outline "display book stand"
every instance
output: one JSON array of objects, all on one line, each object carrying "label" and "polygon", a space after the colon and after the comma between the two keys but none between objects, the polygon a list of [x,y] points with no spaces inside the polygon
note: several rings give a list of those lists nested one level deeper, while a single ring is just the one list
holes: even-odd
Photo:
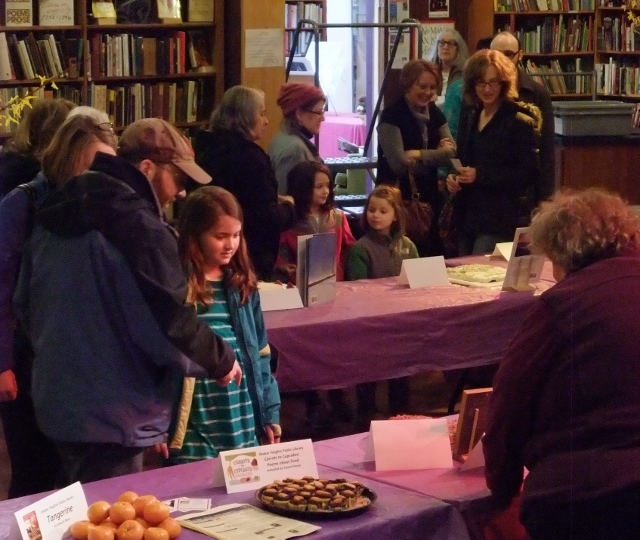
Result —
[{"label": "display book stand", "polygon": [[[374,110],[370,116],[367,112],[368,131],[361,156],[349,156],[334,158],[328,158],[324,160],[325,164],[334,172],[341,169],[366,169],[373,181],[375,182],[375,175],[373,170],[377,165],[377,159],[370,156],[370,149],[375,123],[380,112],[383,96],[403,32],[410,32],[412,28],[417,30],[419,44],[422,39],[422,28],[419,21],[412,18],[407,18],[398,23],[319,23],[310,19],[299,19],[292,38],[292,46],[289,52],[285,75],[285,80],[288,80],[297,48],[300,32],[312,32],[315,43],[315,63],[314,84],[320,88],[319,73],[319,52],[320,30],[330,28],[384,28],[397,30],[385,69],[383,78]],[[418,58],[422,54],[418,46]],[[316,136],[316,145],[318,142],[318,136]]]},{"label": "display book stand", "polygon": [[492,388],[479,388],[464,390],[463,392],[456,431],[453,447],[453,458],[458,461],[465,462],[468,454],[479,442],[485,431],[486,419],[489,398],[492,392]]}]

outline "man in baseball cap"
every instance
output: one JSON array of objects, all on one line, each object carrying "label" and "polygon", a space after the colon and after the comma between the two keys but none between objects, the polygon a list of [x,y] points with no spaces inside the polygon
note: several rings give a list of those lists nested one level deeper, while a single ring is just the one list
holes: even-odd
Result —
[{"label": "man in baseball cap", "polygon": [[188,176],[200,184],[210,182],[210,177],[195,164],[189,141],[166,121],[153,118],[134,122],[121,135],[117,156],[98,153],[89,170],[54,191],[37,212],[31,240],[23,255],[22,266],[15,296],[16,313],[28,333],[35,350],[32,393],[39,427],[56,445],[61,458],[65,484],[90,481],[141,471],[143,449],[163,442],[171,416],[173,384],[182,378],[177,373],[189,376],[209,376],[221,384],[240,383],[242,373],[231,348],[196,317],[196,309],[186,303],[187,285],[179,257],[175,234],[163,218],[162,207],[170,203],[184,189]]}]

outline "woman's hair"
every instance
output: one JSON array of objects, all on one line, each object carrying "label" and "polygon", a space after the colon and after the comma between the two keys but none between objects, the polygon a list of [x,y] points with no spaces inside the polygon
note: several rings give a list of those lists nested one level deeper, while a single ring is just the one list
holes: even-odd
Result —
[{"label": "woman's hair", "polygon": [[544,254],[554,263],[569,272],[581,269],[594,262],[616,255],[629,245],[637,246],[639,231],[639,216],[618,196],[596,188],[591,188],[581,192],[569,191],[561,191],[555,194],[551,200],[544,202],[535,210],[529,231],[531,252]]},{"label": "woman's hair", "polygon": [[329,179],[329,195],[325,203],[321,208],[322,211],[328,211],[334,207],[334,194],[331,174],[329,170],[324,164],[313,161],[304,161],[295,165],[288,173],[287,178],[288,194],[293,197],[295,204],[295,212],[298,219],[305,219],[309,213],[313,197],[315,182],[316,173],[324,173]]},{"label": "woman's hair", "polygon": [[[189,301],[207,306],[212,302],[212,291],[205,277],[204,262],[201,239],[203,235],[215,227],[220,217],[229,216],[243,222],[242,210],[236,198],[228,191],[218,186],[204,186],[192,192],[185,200],[180,212],[177,227],[179,235],[179,251],[182,263],[188,277],[189,293]],[[249,257],[243,232],[241,231],[239,245],[228,266],[231,272],[227,283],[240,291],[242,303],[247,302],[251,293],[257,289],[257,279]]]},{"label": "woman's hair", "polygon": [[400,74],[400,84],[403,94],[407,92],[425,72],[431,73],[434,77],[438,86],[441,84],[441,76],[439,67],[435,63],[422,59],[414,59],[407,62],[403,67]]},{"label": "woman's hair", "polygon": [[76,105],[67,99],[36,99],[31,103],[31,107],[26,107],[15,133],[5,145],[6,150],[26,156],[33,156],[40,162],[42,153],[50,142],[56,131],[64,121],[69,113]]},{"label": "woman's hair", "polygon": [[442,40],[444,34],[451,34],[456,42],[457,44],[457,54],[452,65],[461,70],[469,56],[468,48],[461,34],[455,29],[452,28],[441,31],[437,36],[427,56],[427,60],[437,64],[440,68],[441,64],[438,53],[438,41]]},{"label": "woman's hair", "polygon": [[111,147],[115,150],[117,146],[117,139],[109,123],[96,123],[92,117],[81,114],[70,117],[59,127],[50,143],[42,154],[42,171],[49,182],[57,187],[61,187],[71,178],[80,173],[76,169],[86,150],[94,143],[101,142]]},{"label": "woman's hair", "polygon": [[365,233],[372,229],[367,218],[367,210],[372,198],[376,198],[386,200],[394,210],[396,219],[392,224],[390,230],[391,237],[397,234],[404,234],[406,225],[406,213],[402,203],[402,198],[400,190],[396,187],[385,185],[380,185],[373,190],[369,195],[366,202],[362,216],[362,228]]},{"label": "woman's hair", "polygon": [[500,98],[514,101],[518,99],[517,82],[517,70],[513,63],[503,53],[493,50],[480,50],[473,54],[466,63],[463,70],[464,85],[463,96],[468,103],[474,105],[480,105],[481,102],[477,94],[475,86],[478,82],[482,81],[489,66],[493,66],[497,74],[497,78],[500,82]]},{"label": "woman's hair", "polygon": [[258,89],[237,85],[226,90],[220,103],[213,112],[210,118],[210,126],[212,130],[219,129],[224,129],[242,133],[248,139],[252,138],[251,132],[255,126],[257,115],[263,106],[265,95],[263,91]]},{"label": "woman's hair", "polygon": [[94,107],[90,106],[77,106],[68,114],[67,119],[71,118],[75,116],[84,116],[88,117],[93,120],[96,125],[104,124],[105,127],[111,127],[111,122],[107,113]]}]

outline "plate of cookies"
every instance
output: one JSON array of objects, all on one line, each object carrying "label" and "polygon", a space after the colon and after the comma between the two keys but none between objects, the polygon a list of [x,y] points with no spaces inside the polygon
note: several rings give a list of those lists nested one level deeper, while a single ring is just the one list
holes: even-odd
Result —
[{"label": "plate of cookies", "polygon": [[344,517],[358,514],[367,510],[376,500],[377,496],[374,492],[357,481],[351,481],[341,478],[333,480],[319,479],[308,476],[299,479],[289,478],[269,484],[260,489],[256,493],[256,497],[266,510],[283,515],[294,517]]}]

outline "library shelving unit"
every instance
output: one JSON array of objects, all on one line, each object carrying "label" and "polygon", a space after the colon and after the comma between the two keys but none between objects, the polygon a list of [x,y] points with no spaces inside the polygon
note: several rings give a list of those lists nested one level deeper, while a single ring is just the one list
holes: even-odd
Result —
[{"label": "library shelving unit", "polygon": [[494,31],[509,30],[517,36],[521,43],[524,54],[522,62],[525,69],[532,77],[548,89],[553,99],[583,99],[592,98],[594,91],[594,38],[596,31],[597,13],[594,0],[494,0]]},{"label": "library shelving unit", "polygon": [[[321,24],[326,22],[326,0],[285,0],[284,5],[285,39],[285,56],[289,54],[292,44],[293,36],[299,20],[304,19],[315,21],[316,23]],[[305,55],[310,44],[313,39],[313,34],[310,32],[302,32],[299,36],[296,51],[296,55]],[[326,40],[326,31],[322,30],[320,36],[322,40]]]},{"label": "library shelving unit", "polygon": [[[4,105],[12,96],[31,93],[41,97],[64,97],[78,104],[92,105],[108,113],[116,130],[121,130],[136,119],[153,116],[165,118],[184,130],[205,125],[213,107],[219,100],[224,90],[224,0],[214,0],[214,22],[187,22],[188,0],[182,2],[181,18],[161,21],[152,15],[143,22],[118,23],[93,17],[90,0],[76,0],[73,26],[9,26],[4,19],[4,12],[0,14],[0,54],[4,54],[2,33],[6,39],[13,79],[0,81],[0,100]],[[38,0],[32,0],[34,24],[38,22]],[[41,88],[38,75],[55,82],[56,89],[49,83]],[[1,125],[0,143],[11,134]]]}]

